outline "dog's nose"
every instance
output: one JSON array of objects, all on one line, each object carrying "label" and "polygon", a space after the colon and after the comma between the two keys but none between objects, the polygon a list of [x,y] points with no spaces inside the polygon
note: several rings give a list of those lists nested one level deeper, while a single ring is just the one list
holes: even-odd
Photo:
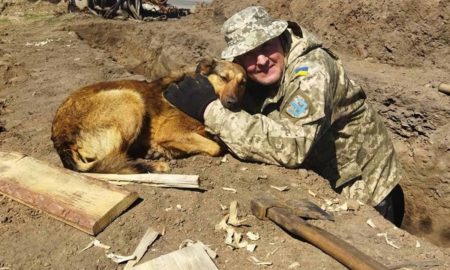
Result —
[{"label": "dog's nose", "polygon": [[228,109],[232,111],[235,111],[239,109],[239,105],[238,101],[236,97],[231,97],[227,99],[224,106]]}]

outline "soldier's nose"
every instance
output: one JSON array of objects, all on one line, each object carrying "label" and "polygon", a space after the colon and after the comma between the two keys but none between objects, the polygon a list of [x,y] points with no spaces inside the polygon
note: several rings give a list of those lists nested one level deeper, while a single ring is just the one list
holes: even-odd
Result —
[{"label": "soldier's nose", "polygon": [[262,54],[259,54],[256,59],[256,62],[257,66],[264,66],[268,64],[269,59],[266,55]]}]

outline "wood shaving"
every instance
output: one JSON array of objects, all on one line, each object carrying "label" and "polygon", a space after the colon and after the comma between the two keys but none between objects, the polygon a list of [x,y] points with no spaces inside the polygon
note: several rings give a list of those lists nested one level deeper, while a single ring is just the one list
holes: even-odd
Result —
[{"label": "wood shaving", "polygon": [[257,245],[255,244],[249,244],[246,246],[246,250],[250,252],[254,252],[255,248],[256,250]]},{"label": "wood shaving", "polygon": [[241,171],[245,171],[249,169],[246,167],[241,167],[240,169]]},{"label": "wood shaving", "polygon": [[348,210],[348,206],[347,202],[344,203],[340,205],[336,205],[338,204],[334,201],[328,200],[326,200],[327,205],[322,205],[321,208],[326,211],[333,212],[346,211]]},{"label": "wood shaving", "polygon": [[324,200],[326,205],[331,206],[333,203],[333,201],[325,198],[322,199]]},{"label": "wood shaving", "polygon": [[227,156],[224,156],[221,160],[221,161],[219,162],[224,163],[228,162]]},{"label": "wood shaving", "polygon": [[242,239],[242,233],[241,233],[234,231],[234,239],[236,244],[240,243]]},{"label": "wood shaving", "polygon": [[232,201],[230,204],[230,212],[229,216],[228,223],[229,224],[236,227],[243,225],[246,219],[240,220],[238,218],[237,206],[238,202],[236,201]]},{"label": "wood shaving", "polygon": [[281,192],[286,191],[290,190],[289,189],[289,187],[287,186],[275,186],[271,185],[270,187],[277,190]]},{"label": "wood shaving", "polygon": [[288,269],[292,269],[300,266],[300,263],[296,262],[294,262],[288,266]]},{"label": "wood shaving", "polygon": [[310,190],[308,190],[308,192],[311,196],[316,197],[317,196],[316,193],[315,193]]},{"label": "wood shaving", "polygon": [[397,249],[398,249],[400,248],[396,245],[395,244],[394,242],[388,239],[387,233],[378,233],[377,235],[378,237],[382,237],[382,235],[385,239],[385,240],[387,243],[388,244],[393,247]]},{"label": "wood shaving", "polygon": [[228,207],[225,205],[220,204],[221,209],[224,211],[224,210],[228,210]]},{"label": "wood shaving", "polygon": [[257,180],[264,179],[268,179],[268,176],[266,175],[259,175],[257,178]]},{"label": "wood shaving", "polygon": [[368,219],[366,222],[370,227],[375,228],[376,228],[376,226],[371,219]]},{"label": "wood shaving", "polygon": [[159,233],[154,230],[153,228],[149,227],[146,231],[144,235],[141,239],[136,248],[131,256],[134,256],[135,258],[128,260],[127,264],[125,265],[124,270],[130,270],[140,261],[147,251],[148,249],[158,237]]},{"label": "wood shaving", "polygon": [[246,235],[247,235],[248,239],[253,240],[251,241],[256,241],[260,239],[260,237],[258,233],[254,233],[249,231]]},{"label": "wood shaving", "polygon": [[224,216],[220,222],[215,226],[215,231],[225,230],[227,233],[225,239],[225,244],[230,247],[234,249],[235,248],[244,248],[248,245],[248,241],[242,241],[242,233],[236,232],[234,228],[228,225],[232,225],[236,227],[242,225],[245,220],[239,220],[237,217],[237,201],[232,201],[230,205],[230,213]]},{"label": "wood shaving", "polygon": [[94,246],[102,248],[107,250],[110,249],[110,246],[103,244],[98,240],[97,239],[93,239],[86,247],[79,251],[79,253],[80,253]]},{"label": "wood shaving", "polygon": [[118,264],[132,260],[136,259],[136,255],[124,256],[118,254],[110,253],[105,253],[106,257],[110,259],[116,263]]},{"label": "wood shaving", "polygon": [[280,248],[281,247],[276,247],[273,251],[269,252],[266,254],[266,258],[267,258],[271,256],[277,252]]},{"label": "wood shaving", "polygon": [[242,248],[246,248],[248,246],[248,242],[244,240],[245,241],[239,242],[238,243],[235,239],[235,243],[234,243],[236,247],[240,249]]},{"label": "wood shaving", "polygon": [[242,239],[242,234],[238,232],[234,231],[234,240],[232,244],[235,248],[239,248],[238,249],[247,247],[248,243],[247,241],[241,241]]},{"label": "wood shaving", "polygon": [[237,190],[233,188],[226,187],[222,187],[223,190],[232,192],[233,193],[237,193]]},{"label": "wood shaving", "polygon": [[226,230],[230,227],[227,223],[228,220],[230,215],[228,214],[227,213],[217,225],[215,225],[215,230],[218,231],[222,230]]},{"label": "wood shaving", "polygon": [[338,206],[337,208],[336,206],[336,211],[347,211],[348,209],[348,205],[346,201],[345,203],[342,203],[344,204]]},{"label": "wood shaving", "polygon": [[225,244],[230,247],[234,249],[236,248],[237,249],[245,248],[248,246],[248,242],[246,241],[242,241],[242,234],[238,232],[236,232],[234,228],[230,227],[227,230],[227,236],[226,234]]},{"label": "wood shaving", "polygon": [[416,248],[420,248],[421,246],[420,242],[417,240],[416,241],[416,245],[415,246]]},{"label": "wood shaving", "polygon": [[251,262],[256,265],[264,265],[268,266],[273,264],[272,262],[268,261],[261,261],[255,257],[253,256],[251,256],[247,259]]},{"label": "wood shaving", "polygon": [[228,228],[226,229],[227,233],[225,241],[225,245],[226,244],[230,246],[234,246],[233,244],[234,232],[235,232],[233,228]]}]

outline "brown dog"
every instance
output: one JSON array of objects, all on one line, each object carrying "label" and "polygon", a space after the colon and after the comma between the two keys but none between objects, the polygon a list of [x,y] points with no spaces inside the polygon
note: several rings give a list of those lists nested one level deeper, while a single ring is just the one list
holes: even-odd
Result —
[{"label": "brown dog", "polygon": [[[193,75],[181,74],[167,77],[150,82],[131,80],[126,80],[107,82],[102,82],[84,87],[71,94],[58,109],[53,121],[51,138],[64,166],[72,170],[84,172],[119,173],[138,173],[152,171],[163,171],[169,169],[165,163],[155,162],[151,164],[139,159],[145,157],[148,152],[158,153],[168,158],[173,158],[200,153],[215,156],[219,155],[222,150],[220,145],[208,137],[203,125],[199,122],[180,111],[169,103],[163,96],[163,91],[171,84],[180,81],[183,77]],[[242,98],[246,79],[244,70],[240,66],[230,62],[210,60],[202,60],[195,71],[207,76],[220,100],[225,107],[234,109]]]}]

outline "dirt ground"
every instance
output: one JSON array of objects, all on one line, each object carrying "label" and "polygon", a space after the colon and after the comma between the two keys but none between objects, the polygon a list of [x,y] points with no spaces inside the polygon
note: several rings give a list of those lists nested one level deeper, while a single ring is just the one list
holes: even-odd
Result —
[{"label": "dirt ground", "polygon": [[[346,1],[271,1],[265,0],[219,1],[197,8],[196,13],[179,20],[141,23],[136,21],[105,20],[88,14],[67,14],[65,2],[0,0],[0,151],[22,152],[57,166],[62,166],[50,140],[50,127],[56,109],[72,90],[93,82],[126,78],[156,78],[173,69],[193,68],[197,60],[207,56],[218,56],[224,42],[219,29],[225,19],[241,8],[256,3],[266,6],[274,16],[297,21],[323,39],[324,43],[340,55],[351,77],[365,88],[369,100],[383,117],[390,131],[404,171],[403,185],[406,198],[406,215],[404,225],[398,229],[378,215],[373,209],[364,205],[356,210],[335,212],[336,221],[309,221],[339,237],[391,268],[405,267],[409,269],[450,269],[450,263],[450,122],[450,97],[437,91],[437,85],[442,82],[450,83],[450,5],[448,1],[425,1],[412,0],[388,3],[372,0]],[[166,234],[158,239],[141,261],[145,261],[176,250],[184,239],[198,240],[211,246],[219,255],[215,262],[219,269],[287,269],[296,261],[299,265],[290,269],[346,269],[341,264],[311,245],[292,236],[270,222],[258,220],[250,214],[249,201],[261,191],[291,198],[307,198],[323,206],[326,199],[338,199],[340,204],[346,202],[331,190],[327,181],[312,172],[238,161],[227,153],[226,159],[197,156],[171,162],[172,173],[199,174],[204,192],[129,185],[124,188],[138,192],[142,201],[119,217],[95,238],[112,247],[112,251],[124,255],[130,255],[148,227],[161,231],[165,228]],[[122,269],[124,265],[118,265],[106,258],[102,249],[92,248],[79,253],[91,240],[90,236],[41,213],[0,195],[0,269]],[[231,250],[224,242],[226,232],[213,229],[227,212],[220,205],[229,205],[232,200],[238,200],[240,218],[247,218],[248,226],[236,228],[239,232],[257,231],[261,237],[253,254],[243,249]],[[249,256],[274,263],[266,267],[254,265],[248,260]],[[289,186],[289,190],[282,193],[269,186]],[[398,248],[389,245],[380,233],[385,233]],[[375,229],[365,223],[369,218],[374,222]],[[235,188],[238,192],[225,191],[223,187]],[[314,198],[308,190],[318,195]]]}]

